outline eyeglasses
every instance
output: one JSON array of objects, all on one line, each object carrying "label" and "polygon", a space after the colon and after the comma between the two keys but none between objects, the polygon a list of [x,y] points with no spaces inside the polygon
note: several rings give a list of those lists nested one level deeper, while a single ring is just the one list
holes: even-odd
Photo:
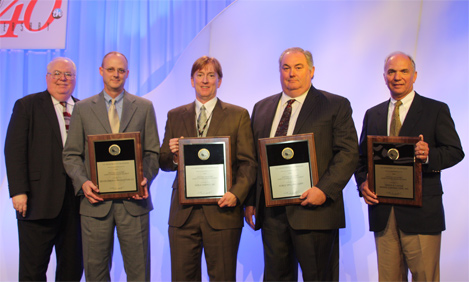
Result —
[{"label": "eyeglasses", "polygon": [[[113,67],[108,68],[104,69],[109,73],[115,73],[116,71],[116,69]],[[118,70],[117,68],[117,72],[120,74],[125,74],[127,70],[120,68]]]},{"label": "eyeglasses", "polygon": [[59,71],[55,71],[52,73],[46,73],[50,75],[55,79],[61,79],[64,75],[66,79],[71,79],[75,77],[75,74],[73,74],[70,72],[63,72]]}]

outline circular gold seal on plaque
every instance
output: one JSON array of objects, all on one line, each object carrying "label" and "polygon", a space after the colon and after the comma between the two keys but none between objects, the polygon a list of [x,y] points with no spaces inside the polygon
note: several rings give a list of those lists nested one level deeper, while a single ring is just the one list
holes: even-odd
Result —
[{"label": "circular gold seal on plaque", "polygon": [[210,153],[208,149],[204,148],[203,148],[198,151],[198,156],[201,160],[205,161],[205,160],[209,159],[210,155]]},{"label": "circular gold seal on plaque", "polygon": [[109,152],[112,156],[116,156],[120,154],[121,152],[121,148],[116,144],[114,144],[109,147]]},{"label": "circular gold seal on plaque", "polygon": [[282,150],[282,157],[287,160],[289,160],[293,158],[294,154],[294,153],[293,149],[292,149],[288,147],[287,147]]},{"label": "circular gold seal on plaque", "polygon": [[397,150],[398,149],[393,148],[389,149],[387,153],[388,157],[392,160],[397,160],[399,157],[399,151]]}]

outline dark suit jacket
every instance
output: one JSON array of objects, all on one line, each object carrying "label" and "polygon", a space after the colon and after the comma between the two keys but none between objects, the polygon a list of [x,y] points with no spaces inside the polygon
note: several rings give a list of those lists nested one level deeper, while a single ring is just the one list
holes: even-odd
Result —
[{"label": "dark suit jacket", "polygon": [[48,91],[29,95],[16,101],[7,132],[5,143],[5,158],[9,187],[10,197],[24,193],[28,195],[28,210],[24,218],[17,213],[17,219],[24,220],[50,219],[58,216],[63,204],[66,188],[71,189],[71,182],[66,173],[62,163],[62,157],[63,143],[55,109]]},{"label": "dark suit jacket", "polygon": [[[429,146],[429,163],[422,166],[422,188],[423,200],[422,207],[401,206],[397,205],[394,206],[396,220],[399,227],[404,232],[425,234],[439,232],[445,230],[445,222],[442,201],[442,187],[440,177],[440,170],[453,166],[463,159],[464,155],[458,135],[447,104],[420,96],[416,93],[414,99],[403,123],[399,136],[418,137],[421,133]],[[359,187],[366,180],[367,172],[367,135],[376,135],[387,136],[387,130],[388,100],[368,110],[365,115],[360,141],[360,163],[355,175],[356,181]],[[392,205],[386,204],[380,204],[369,207],[369,217],[370,231],[381,231],[385,228]]]},{"label": "dark suit jacket", "polygon": [[[209,129],[208,127],[207,137],[225,136],[230,136],[231,156],[231,161],[233,184],[230,190],[239,200],[240,204],[233,208],[221,208],[216,205],[203,205],[204,213],[210,226],[215,229],[220,229],[239,228],[243,227],[243,213],[242,204],[247,196],[249,189],[255,180],[257,164],[255,158],[254,146],[249,115],[246,109],[231,104],[225,103],[219,99],[213,111]],[[165,137],[161,148],[160,165],[164,171],[173,171],[177,169],[177,166],[173,164],[173,155],[169,148],[169,140],[173,138],[186,137],[196,137],[195,102],[170,110],[169,110],[165,131]],[[193,207],[192,205],[182,205],[179,203],[178,190],[178,177],[177,174],[173,186],[169,222],[169,226],[182,227],[190,215]]]},{"label": "dark suit jacket", "polygon": [[[63,159],[65,168],[68,174],[72,179],[76,194],[81,193],[81,188],[84,182],[91,179],[87,137],[89,135],[102,134],[108,134],[112,133],[109,122],[107,109],[105,103],[103,91],[101,93],[83,100],[76,104],[71,118],[67,141],[63,153]],[[131,94],[126,91],[124,91],[123,106],[119,132],[140,132],[141,136],[141,140],[143,161],[143,175],[148,179],[148,189],[159,170],[158,158],[159,150],[159,140],[154,109],[151,101]],[[80,214],[95,217],[103,217],[107,215],[112,205],[112,201],[108,200],[95,204],[91,204],[87,198],[83,196],[81,200],[80,209]],[[151,195],[145,200],[123,200],[124,206],[129,214],[136,216],[143,215],[153,209],[151,199]]]},{"label": "dark suit jacket", "polygon": [[[323,205],[309,208],[298,205],[286,206],[286,212],[291,228],[298,230],[321,230],[341,228],[345,227],[345,218],[342,191],[352,175],[358,159],[358,144],[356,131],[352,117],[352,110],[349,102],[346,98],[323,91],[318,90],[311,86],[300,112],[294,129],[293,134],[314,133],[317,159],[319,180],[316,186],[324,192],[328,198]],[[254,107],[251,119],[252,123],[254,139],[257,143],[258,138],[269,138],[272,124],[278,103],[281,97],[281,93],[266,98],[258,102]],[[247,205],[256,205],[256,229],[261,228],[265,201],[261,174],[259,169],[257,180],[256,190],[252,190]]]}]

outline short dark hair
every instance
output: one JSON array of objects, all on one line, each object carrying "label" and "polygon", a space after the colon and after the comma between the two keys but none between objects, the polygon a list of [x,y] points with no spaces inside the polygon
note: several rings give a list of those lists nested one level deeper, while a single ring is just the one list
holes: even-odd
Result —
[{"label": "short dark hair", "polygon": [[203,69],[206,65],[210,64],[214,64],[213,65],[217,74],[220,79],[223,77],[222,69],[221,65],[217,59],[213,57],[203,56],[202,56],[195,61],[192,67],[191,74],[191,79],[197,71]]}]

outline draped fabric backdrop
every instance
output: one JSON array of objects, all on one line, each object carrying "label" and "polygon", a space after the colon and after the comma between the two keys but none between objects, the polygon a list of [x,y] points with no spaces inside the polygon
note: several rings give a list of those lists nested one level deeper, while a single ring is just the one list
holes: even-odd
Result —
[{"label": "draped fabric backdrop", "polygon": [[[256,101],[281,91],[278,70],[278,56],[287,47],[299,46],[312,51],[316,68],[313,84],[317,87],[347,97],[352,103],[355,124],[360,134],[364,114],[367,109],[390,97],[382,76],[384,57],[391,52],[401,50],[414,56],[417,66],[418,76],[415,86],[416,91],[425,96],[446,102],[450,108],[465,149],[469,148],[469,111],[469,1],[286,1],[242,0],[234,1],[160,0],[91,0],[83,1],[69,0],[66,50],[0,50],[0,147],[4,147],[5,134],[14,102],[19,98],[45,89],[46,64],[56,56],[68,56],[77,64],[77,84],[74,95],[81,100],[102,91],[102,80],[98,71],[103,55],[114,50],[124,53],[128,57],[130,74],[126,86],[127,91],[152,100],[156,110],[159,134],[162,142],[167,112],[171,109],[194,100],[194,91],[190,84],[190,67],[195,59],[205,54],[219,58],[225,75],[218,95],[224,101],[242,106],[250,111]],[[469,252],[468,163],[467,159],[454,167],[443,172],[444,199],[448,230],[443,233],[441,260],[441,281],[469,281]],[[344,189],[347,228],[340,230],[340,281],[377,281],[377,269],[373,235],[368,230],[367,207],[357,195],[354,179]],[[155,210],[151,212],[151,261],[153,282],[171,280],[167,226],[172,182],[175,174],[160,171],[151,188]],[[0,153],[0,282],[17,280],[18,262],[18,249],[16,219],[9,197],[4,162],[4,155]],[[239,281],[262,281],[263,260],[261,234],[246,227],[243,231],[239,252],[237,277]],[[126,280],[117,238],[111,275],[114,281]],[[48,280],[54,280],[55,259],[51,258]],[[209,279],[203,266],[203,280]]]}]

